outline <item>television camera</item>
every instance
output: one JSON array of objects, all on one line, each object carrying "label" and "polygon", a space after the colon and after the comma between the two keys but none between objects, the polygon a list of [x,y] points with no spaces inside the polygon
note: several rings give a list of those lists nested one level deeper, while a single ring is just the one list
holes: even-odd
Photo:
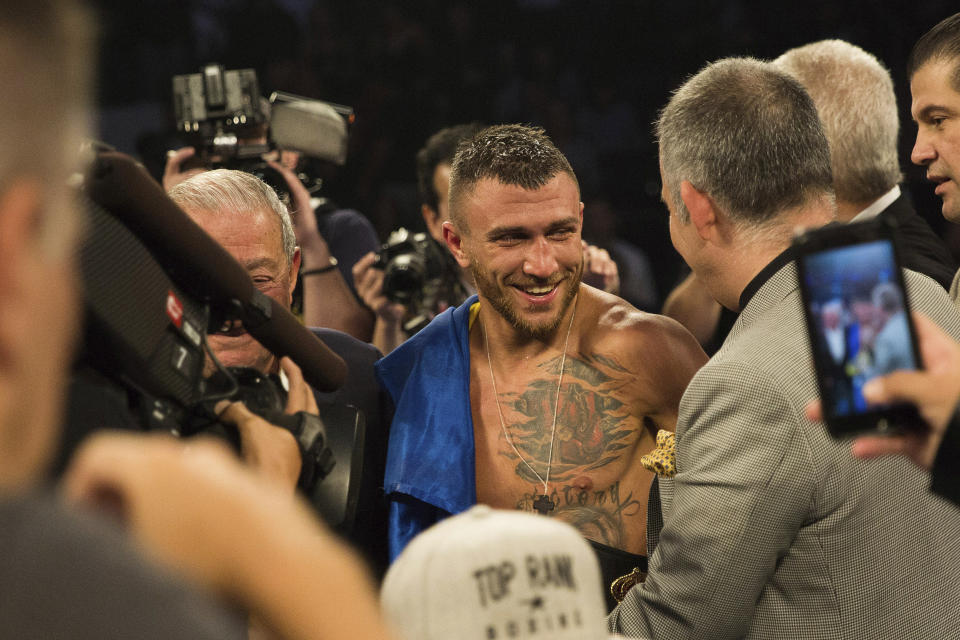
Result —
[{"label": "television camera", "polygon": [[261,158],[265,153],[277,149],[298,153],[304,160],[304,169],[298,176],[313,196],[322,186],[320,172],[311,167],[312,163],[325,162],[340,166],[346,162],[349,126],[356,120],[351,107],[277,91],[273,92],[268,100],[261,97],[255,69],[226,70],[222,65],[212,63],[204,66],[199,73],[174,76],[172,80],[174,113],[177,131],[199,152],[184,165],[184,169],[200,167],[238,169],[252,173],[266,182],[282,196],[288,193],[287,182]]}]

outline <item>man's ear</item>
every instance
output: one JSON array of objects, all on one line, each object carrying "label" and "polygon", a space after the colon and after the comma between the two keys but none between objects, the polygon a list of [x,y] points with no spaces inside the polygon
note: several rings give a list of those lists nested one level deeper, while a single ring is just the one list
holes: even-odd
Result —
[{"label": "man's ear", "polygon": [[470,261],[462,246],[463,238],[454,226],[450,221],[445,221],[442,226],[443,240],[456,261],[461,267],[465,268],[469,267]]},{"label": "man's ear", "polygon": [[684,180],[680,186],[680,196],[690,215],[691,221],[696,228],[700,237],[704,240],[712,240],[718,232],[718,215],[713,201],[707,193],[700,191],[688,181]]},{"label": "man's ear", "polygon": [[294,252],[291,262],[290,273],[290,287],[288,295],[291,305],[292,303],[293,292],[296,286],[302,257],[301,254],[301,250],[299,246],[296,246]]},{"label": "man's ear", "polygon": [[41,215],[42,192],[40,182],[34,179],[16,179],[0,196],[0,290],[9,281],[26,252],[37,251],[36,241]]}]

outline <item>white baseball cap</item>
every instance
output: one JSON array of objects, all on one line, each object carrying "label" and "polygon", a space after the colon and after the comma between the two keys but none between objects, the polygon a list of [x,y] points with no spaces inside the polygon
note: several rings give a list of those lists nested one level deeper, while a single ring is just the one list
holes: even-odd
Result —
[{"label": "white baseball cap", "polygon": [[441,522],[414,538],[390,568],[382,586],[381,601],[384,614],[397,633],[406,640],[461,639],[466,640],[535,639],[554,640],[606,640],[605,606],[598,562],[591,547],[572,526],[557,520],[519,511],[494,510],[486,506],[477,506]]}]

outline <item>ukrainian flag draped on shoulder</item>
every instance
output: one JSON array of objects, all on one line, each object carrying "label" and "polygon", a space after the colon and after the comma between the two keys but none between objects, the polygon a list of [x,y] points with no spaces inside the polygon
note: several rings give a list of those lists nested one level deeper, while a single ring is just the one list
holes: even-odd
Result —
[{"label": "ukrainian flag draped on shoulder", "polygon": [[389,546],[391,562],[415,535],[443,518],[466,510],[476,502],[474,437],[470,400],[470,372],[469,331],[472,305],[477,302],[477,296],[472,296],[459,307],[444,311],[427,326],[376,364],[377,376],[394,400],[395,410],[389,439],[384,486],[389,502]]}]

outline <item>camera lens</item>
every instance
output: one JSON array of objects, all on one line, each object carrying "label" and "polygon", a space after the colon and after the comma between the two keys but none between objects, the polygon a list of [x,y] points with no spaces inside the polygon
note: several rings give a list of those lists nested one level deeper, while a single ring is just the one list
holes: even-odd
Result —
[{"label": "camera lens", "polygon": [[383,292],[389,300],[403,304],[409,303],[423,288],[426,278],[426,266],[423,260],[418,254],[407,253],[396,256],[387,266],[384,273]]}]

